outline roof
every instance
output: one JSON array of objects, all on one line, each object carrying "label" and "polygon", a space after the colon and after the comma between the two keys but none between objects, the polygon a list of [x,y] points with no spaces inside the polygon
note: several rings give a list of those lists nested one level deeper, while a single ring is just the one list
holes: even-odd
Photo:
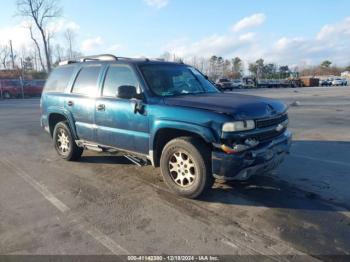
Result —
[{"label": "roof", "polygon": [[83,63],[92,62],[100,62],[98,63],[104,62],[108,63],[107,62],[111,63],[121,61],[131,64],[144,64],[148,63],[155,64],[170,64],[175,65],[173,64],[183,65],[183,63],[165,61],[161,59],[138,58],[119,57],[109,54],[102,54],[100,55],[88,56],[79,58],[75,60],[68,60],[60,62],[59,65],[60,66],[71,64]]}]

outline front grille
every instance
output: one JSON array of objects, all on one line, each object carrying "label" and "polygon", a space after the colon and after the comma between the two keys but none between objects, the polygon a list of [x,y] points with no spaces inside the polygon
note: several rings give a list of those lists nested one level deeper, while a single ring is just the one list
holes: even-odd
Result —
[{"label": "front grille", "polygon": [[260,142],[262,142],[275,139],[276,138],[283,134],[286,130],[287,129],[282,129],[284,130],[278,131],[275,130],[262,133],[257,134],[251,138],[254,138]]},{"label": "front grille", "polygon": [[256,122],[256,127],[259,128],[265,128],[277,125],[287,120],[288,119],[288,115],[287,114],[283,114],[283,115],[273,118],[258,120]]}]

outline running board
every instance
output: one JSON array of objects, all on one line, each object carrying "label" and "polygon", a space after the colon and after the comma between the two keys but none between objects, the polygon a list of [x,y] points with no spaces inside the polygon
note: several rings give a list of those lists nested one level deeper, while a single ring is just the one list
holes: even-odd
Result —
[{"label": "running board", "polygon": [[130,161],[136,165],[140,167],[148,165],[147,160],[142,159],[131,155],[124,155],[124,157],[128,159]]},{"label": "running board", "polygon": [[119,151],[117,150],[112,148],[106,147],[96,144],[90,143],[85,141],[77,140],[76,143],[78,147],[81,147],[85,149],[100,152],[116,153]]},{"label": "running board", "polygon": [[76,143],[78,147],[81,147],[88,150],[94,150],[92,151],[102,152],[104,151],[103,148],[102,148],[96,144],[90,143],[83,141],[77,140]]},{"label": "running board", "polygon": [[136,153],[134,154],[131,152],[120,150],[116,148],[109,147],[101,145],[95,144],[94,143],[81,140],[77,140],[75,141],[77,145],[77,146],[88,150],[91,150],[99,152],[105,152],[113,154],[115,154],[119,152],[123,154],[123,156],[133,163],[140,167],[145,166],[147,166],[149,162],[148,161],[146,156],[144,157],[140,156],[136,156],[135,157]]}]

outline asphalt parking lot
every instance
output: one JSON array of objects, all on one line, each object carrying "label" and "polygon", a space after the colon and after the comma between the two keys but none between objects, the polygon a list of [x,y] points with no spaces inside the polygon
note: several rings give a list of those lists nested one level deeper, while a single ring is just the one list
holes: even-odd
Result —
[{"label": "asphalt parking lot", "polygon": [[159,170],[151,167],[137,167],[121,156],[114,156],[92,152],[85,152],[80,162],[70,163],[60,160],[53,148],[50,138],[41,128],[39,123],[40,111],[38,99],[0,101],[0,254],[80,255],[123,254],[161,254],[270,255],[271,260],[288,259],[277,255],[303,255],[304,260],[334,260],[335,258],[322,256],[350,254],[350,154],[350,87],[333,88],[269,89],[237,91],[249,94],[278,98],[292,105],[290,109],[291,129],[295,135],[292,152],[278,171],[269,176],[257,177],[248,183],[216,184],[210,194],[199,200],[188,200],[179,198],[169,193],[160,176]]}]

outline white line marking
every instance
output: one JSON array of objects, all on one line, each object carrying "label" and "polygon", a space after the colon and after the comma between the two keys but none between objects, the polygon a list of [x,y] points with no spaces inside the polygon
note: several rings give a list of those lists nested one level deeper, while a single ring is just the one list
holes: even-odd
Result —
[{"label": "white line marking", "polygon": [[[10,169],[14,170],[16,174],[22,178],[29,184],[37,191],[41,194],[53,205],[62,213],[66,213],[72,210],[53,195],[46,187],[35,180],[24,171],[18,167],[14,166],[8,159],[3,159],[1,162]],[[91,236],[98,242],[104,246],[114,254],[116,255],[127,254],[131,253],[125,249],[118,244],[108,236],[104,234],[96,228],[90,225],[89,223],[85,222],[80,217],[72,214],[73,218],[72,222],[76,222],[80,230],[86,232]],[[83,221],[83,222],[78,223],[78,221]]]},{"label": "white line marking", "polygon": [[307,159],[315,161],[320,161],[332,164],[342,165],[345,166],[350,167],[350,164],[344,162],[329,160],[324,159],[320,158],[316,158],[303,155],[296,154],[292,154],[289,156],[294,156],[294,157]]},{"label": "white line marking", "polygon": [[46,199],[60,211],[64,213],[70,210],[67,206],[53,195],[47,188],[36,181],[19,168],[15,166],[9,161],[7,159],[3,159],[3,161],[10,169],[14,169],[17,175],[21,177],[34,188],[40,193],[44,196],[45,200]]},{"label": "white line marking", "polygon": [[117,255],[125,254],[129,254],[131,253],[119,245],[113,240],[107,236],[97,229],[93,227],[89,226],[89,228],[85,231],[94,238],[108,249],[114,254]]},{"label": "white line marking", "polygon": [[239,249],[240,248],[233,243],[227,240],[223,239],[222,238],[221,242],[235,249]]}]

